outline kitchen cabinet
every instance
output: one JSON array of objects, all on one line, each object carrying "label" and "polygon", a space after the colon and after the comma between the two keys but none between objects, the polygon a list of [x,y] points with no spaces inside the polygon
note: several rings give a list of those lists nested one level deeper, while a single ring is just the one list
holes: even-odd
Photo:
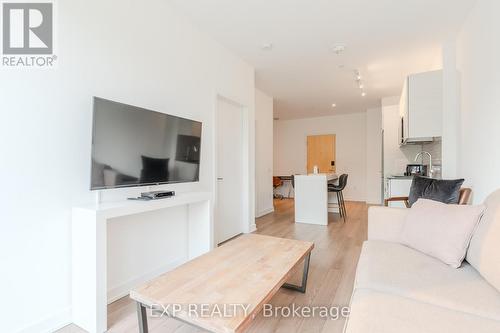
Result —
[{"label": "kitchen cabinet", "polygon": [[400,112],[401,122],[399,125],[399,145],[423,142],[431,142],[433,138],[442,136],[442,111],[443,107],[442,70],[409,75],[406,79],[404,83],[400,101]]},{"label": "kitchen cabinet", "polygon": [[[404,196],[409,196],[410,189],[412,181],[412,177],[396,177],[392,178],[390,177],[386,179],[385,190],[385,198],[397,197]],[[403,202],[389,202],[389,207],[400,207],[404,208],[405,206]]]}]

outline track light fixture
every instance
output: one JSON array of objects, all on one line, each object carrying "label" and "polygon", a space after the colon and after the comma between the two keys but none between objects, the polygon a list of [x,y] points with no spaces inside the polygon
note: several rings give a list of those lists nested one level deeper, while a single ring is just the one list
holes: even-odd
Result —
[{"label": "track light fixture", "polygon": [[364,97],[366,96],[366,94],[364,90],[364,85],[362,81],[362,77],[360,72],[359,70],[355,70],[355,81],[357,82],[358,86],[361,91],[361,96]]}]

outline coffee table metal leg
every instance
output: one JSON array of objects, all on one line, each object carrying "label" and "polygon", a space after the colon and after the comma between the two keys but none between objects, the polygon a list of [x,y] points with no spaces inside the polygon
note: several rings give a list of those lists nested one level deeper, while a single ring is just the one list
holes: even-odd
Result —
[{"label": "coffee table metal leg", "polygon": [[137,303],[137,312],[138,316],[139,332],[142,333],[148,333],[148,326],[147,319],[146,308],[142,303],[138,302]]},{"label": "coffee table metal leg", "polygon": [[310,257],[311,253],[308,253],[304,260],[304,266],[303,271],[302,282],[300,286],[299,286],[292,284],[287,283],[283,284],[283,288],[289,289],[301,292],[301,293],[305,293],[306,291],[307,282],[309,267]]}]

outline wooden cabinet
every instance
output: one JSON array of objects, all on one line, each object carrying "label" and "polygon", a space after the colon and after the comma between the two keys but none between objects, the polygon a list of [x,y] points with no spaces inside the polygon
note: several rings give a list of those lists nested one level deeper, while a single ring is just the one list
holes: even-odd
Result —
[{"label": "wooden cabinet", "polygon": [[432,137],[438,137],[442,136],[442,111],[443,107],[442,70],[410,75],[406,78],[404,84],[400,102],[400,110],[401,124],[398,124],[400,129],[399,143],[403,144],[419,142],[432,141]]}]

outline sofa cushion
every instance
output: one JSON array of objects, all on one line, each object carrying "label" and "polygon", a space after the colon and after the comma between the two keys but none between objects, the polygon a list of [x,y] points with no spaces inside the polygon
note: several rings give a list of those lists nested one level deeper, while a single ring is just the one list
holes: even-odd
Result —
[{"label": "sofa cushion", "polygon": [[482,218],[471,240],[466,259],[473,267],[477,269],[482,276],[498,290],[500,291],[500,190],[493,193],[486,199],[485,203],[486,209]]},{"label": "sofa cushion", "polygon": [[500,321],[500,293],[483,279],[475,269],[465,262],[460,269],[454,269],[431,257],[403,245],[391,242],[377,241],[366,241],[363,246],[357,269],[355,288],[360,288],[380,291],[453,310],[469,313],[482,317]]},{"label": "sofa cushion", "polygon": [[448,180],[437,179],[417,176],[414,176],[410,189],[408,202],[411,207],[418,199],[422,198],[436,201],[448,204],[458,204],[460,188],[464,181],[464,179]]},{"label": "sofa cushion", "polygon": [[401,234],[408,214],[411,209],[390,207],[370,206],[368,212],[368,240],[379,240],[397,242],[399,243],[401,238]]},{"label": "sofa cushion", "polygon": [[484,210],[484,206],[451,205],[431,200],[423,199],[419,199],[412,207],[406,218],[401,237],[401,243],[438,259],[454,268],[459,268],[466,254],[472,234],[475,229]]},{"label": "sofa cushion", "polygon": [[460,312],[394,295],[371,290],[356,289],[351,300],[351,313],[347,321],[345,333],[444,333],[463,333],[478,332],[487,333],[500,332],[500,322],[487,319],[477,316]]}]

